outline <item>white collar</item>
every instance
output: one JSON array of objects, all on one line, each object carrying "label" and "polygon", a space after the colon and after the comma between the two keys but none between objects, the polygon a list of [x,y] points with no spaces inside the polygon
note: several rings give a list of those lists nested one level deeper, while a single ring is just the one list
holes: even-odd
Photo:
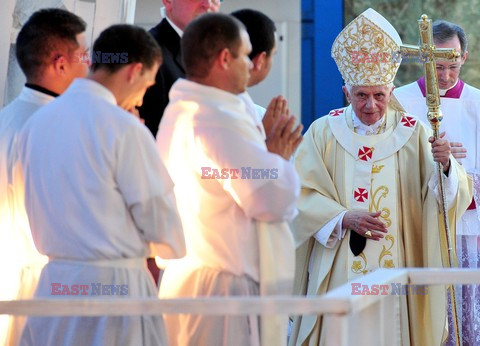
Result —
[{"label": "white collar", "polygon": [[172,20],[171,21],[169,17],[168,16],[167,14],[165,17],[168,22],[177,33],[181,39],[182,35],[183,37],[183,32],[178,26],[174,24]]},{"label": "white collar", "polygon": [[[243,108],[247,107],[244,101],[240,96],[240,94],[235,94],[216,87],[206,85],[183,78],[179,78],[172,87],[176,91],[187,94],[189,94],[189,98],[197,100],[200,99],[204,102],[213,102],[211,103],[227,102],[233,104],[241,104]],[[175,98],[178,97],[177,93],[173,93],[170,97],[170,101]],[[182,94],[181,97],[185,96]]]},{"label": "white collar", "polygon": [[385,115],[382,116],[378,121],[371,125],[367,125],[362,122],[361,121],[352,109],[352,119],[354,128],[358,134],[363,135],[374,135],[379,133],[377,132],[382,132],[382,133],[386,130],[384,129],[380,129],[383,124],[385,119]]},{"label": "white collar", "polygon": [[19,96],[19,100],[20,99],[27,102],[31,102],[42,105],[46,104],[51,101],[55,99],[56,98],[52,96],[33,89],[24,86]]},{"label": "white collar", "polygon": [[73,82],[68,89],[68,91],[73,93],[78,92],[83,93],[81,92],[86,92],[95,96],[103,99],[108,102],[112,104],[117,105],[117,101],[113,93],[108,89],[99,83],[93,80],[86,78],[76,78]]}]

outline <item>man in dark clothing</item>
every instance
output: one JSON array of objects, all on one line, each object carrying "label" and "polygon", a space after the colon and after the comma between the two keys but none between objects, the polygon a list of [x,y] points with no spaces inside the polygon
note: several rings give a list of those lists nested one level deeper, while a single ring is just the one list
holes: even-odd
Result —
[{"label": "man in dark clothing", "polygon": [[181,62],[180,40],[186,26],[196,17],[207,12],[218,12],[219,8],[220,0],[201,0],[197,1],[185,0],[162,0],[165,7],[166,16],[160,23],[149,31],[154,37],[162,49],[163,57],[163,63],[157,74],[155,84],[146,92],[140,112],[140,116],[145,120],[145,124],[155,137],[156,135],[161,118],[169,100],[168,94],[172,85],[178,78],[185,77],[185,72]]}]

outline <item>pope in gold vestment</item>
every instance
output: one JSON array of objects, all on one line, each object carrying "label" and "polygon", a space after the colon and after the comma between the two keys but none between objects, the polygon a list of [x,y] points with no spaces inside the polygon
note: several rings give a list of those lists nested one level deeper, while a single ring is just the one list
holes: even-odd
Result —
[{"label": "pope in gold vestment", "polygon": [[[451,238],[455,240],[455,223],[465,212],[471,200],[471,182],[464,170],[449,153],[449,143],[443,139],[428,141],[433,132],[412,115],[405,113],[392,94],[392,85],[399,63],[393,59],[379,60],[378,56],[386,56],[402,44],[399,35],[386,19],[370,8],[354,20],[339,34],[332,48],[332,54],[345,82],[344,92],[351,106],[334,110],[314,122],[307,131],[296,155],[295,162],[302,184],[301,196],[298,206],[299,214],[293,223],[297,247],[296,294],[319,295],[379,268],[420,267],[442,267],[447,265],[446,239],[437,194],[438,179],[434,161],[442,163],[447,180],[445,185],[449,196],[447,206]],[[405,345],[440,345],[445,336],[446,308],[446,292],[444,286],[430,286],[426,295],[402,296],[400,304],[400,325],[393,326],[401,331],[401,343]],[[289,345],[313,345],[324,344],[326,331],[319,316],[300,316],[295,318]],[[352,227],[351,211],[359,211],[363,218],[381,222],[379,228]],[[353,255],[348,242],[354,232],[366,239],[366,246],[358,256]],[[369,55],[360,60],[355,52]],[[382,235],[378,242],[370,239]],[[437,155],[441,147],[444,157]]]},{"label": "pope in gold vestment", "polygon": [[[328,248],[319,243],[313,236],[316,232],[337,215],[347,209],[349,192],[345,190],[345,180],[354,178],[355,172],[345,170],[345,156],[349,154],[339,143],[333,133],[329,123],[329,115],[315,121],[307,132],[296,156],[296,167],[302,181],[302,190],[298,207],[299,213],[293,224],[298,248],[297,261],[298,285],[303,294],[314,295],[323,293],[347,282],[348,274],[347,261],[350,250],[347,235],[332,248]],[[397,169],[394,182],[398,188],[396,202],[399,219],[397,223],[399,238],[397,244],[399,255],[398,267],[442,267],[441,247],[443,242],[439,228],[439,211],[436,197],[428,185],[435,168],[428,139],[431,134],[429,129],[417,121],[415,128],[409,139],[402,148],[393,154]],[[403,343],[410,344],[405,338],[409,337],[412,345],[440,345],[444,327],[446,308],[444,287],[435,287],[431,286],[428,295],[414,295],[407,297],[409,328],[403,331]],[[299,345],[319,345],[322,320],[313,315],[296,318],[290,344]],[[464,170],[452,159],[452,169],[456,169],[459,182],[457,196],[449,211],[450,229],[454,233],[455,222],[465,211],[471,199],[471,187]],[[387,114],[387,130],[392,127],[401,126],[404,113],[389,107]],[[339,116],[351,127],[350,121],[341,114]],[[311,270],[308,274],[308,267],[311,260]],[[348,107],[342,114],[348,113]]]}]

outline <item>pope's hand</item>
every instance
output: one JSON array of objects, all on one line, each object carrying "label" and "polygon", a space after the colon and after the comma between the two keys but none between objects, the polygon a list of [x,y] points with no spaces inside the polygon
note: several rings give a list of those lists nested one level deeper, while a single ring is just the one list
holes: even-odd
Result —
[{"label": "pope's hand", "polygon": [[[387,233],[387,226],[381,221],[377,219],[381,214],[381,212],[370,213],[370,212],[355,210],[349,210],[344,214],[342,226],[345,229],[349,229],[354,231],[360,235],[373,240],[377,241],[384,237],[383,233]],[[371,231],[371,236],[366,235],[367,231]]]},{"label": "pope's hand", "polygon": [[445,132],[441,133],[439,138],[435,140],[433,136],[428,139],[432,146],[432,150],[433,156],[434,161],[442,164],[444,172],[448,172],[450,165],[450,159],[451,149],[449,141],[445,139],[444,140]]}]

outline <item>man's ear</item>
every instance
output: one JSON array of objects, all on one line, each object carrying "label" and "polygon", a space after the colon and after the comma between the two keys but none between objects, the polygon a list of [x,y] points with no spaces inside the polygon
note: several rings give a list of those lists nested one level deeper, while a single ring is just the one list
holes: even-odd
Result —
[{"label": "man's ear", "polygon": [[263,67],[264,66],[267,55],[265,51],[263,51],[255,56],[252,60],[253,65],[253,69],[256,71],[260,71]]},{"label": "man's ear", "polygon": [[346,86],[344,86],[346,85],[342,86],[342,89],[346,97],[348,102],[351,103],[351,97]]},{"label": "man's ear", "polygon": [[52,59],[52,66],[54,70],[57,75],[64,75],[66,74],[67,64],[67,59],[66,59],[64,54],[60,52],[57,52],[53,54]]},{"label": "man's ear", "polygon": [[465,51],[463,55],[462,62],[462,64],[466,62],[468,55],[468,51]]},{"label": "man's ear", "polygon": [[139,62],[137,62],[128,65],[127,74],[127,79],[128,83],[130,83],[134,82],[137,78],[137,77],[141,75],[143,70],[143,64]]},{"label": "man's ear", "polygon": [[220,67],[225,70],[229,69],[230,63],[232,59],[232,56],[230,51],[228,48],[224,48],[217,56],[217,58],[216,60]]},{"label": "man's ear", "polygon": [[171,11],[170,10],[172,6],[172,0],[162,0],[163,4],[167,11]]}]

